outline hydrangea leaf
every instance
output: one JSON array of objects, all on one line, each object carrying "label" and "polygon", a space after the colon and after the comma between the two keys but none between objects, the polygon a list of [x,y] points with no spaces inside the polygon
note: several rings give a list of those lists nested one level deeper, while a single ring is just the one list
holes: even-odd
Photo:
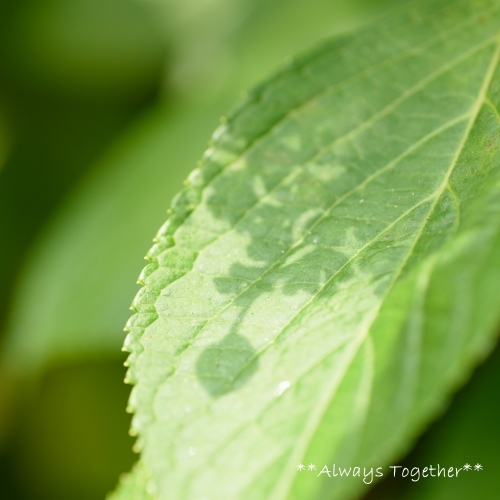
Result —
[{"label": "hydrangea leaf", "polygon": [[159,232],[140,282],[144,285],[132,304],[136,313],[128,323],[129,381],[135,384],[130,401],[139,448],[160,499],[300,499],[349,498],[366,486],[361,476],[340,481],[318,472],[335,464],[363,468],[383,466],[403,452],[450,392],[469,372],[472,365],[491,348],[500,302],[500,143],[498,106],[500,102],[499,38],[500,6],[499,0],[409,3],[404,10],[351,36],[333,40],[291,63],[285,70],[250,93],[214,135],[212,145],[173,204],[170,218]]}]

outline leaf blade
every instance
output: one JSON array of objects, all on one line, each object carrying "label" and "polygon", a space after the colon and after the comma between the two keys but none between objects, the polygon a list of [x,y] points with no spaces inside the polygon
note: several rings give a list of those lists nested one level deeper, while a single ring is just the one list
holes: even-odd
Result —
[{"label": "leaf blade", "polygon": [[[457,245],[469,219],[457,216],[457,193],[448,186],[458,161],[471,149],[467,142],[479,117],[498,64],[497,2],[483,2],[470,23],[471,2],[454,2],[444,18],[456,35],[450,40],[434,34],[426,50],[407,57],[365,79],[361,84],[322,98],[320,106],[311,104],[311,85],[301,94],[296,89],[297,73],[319,74],[329,71],[333,80],[343,68],[337,59],[345,47],[333,44],[319,51],[321,64],[312,56],[261,87],[215,135],[215,144],[205,159],[205,169],[191,175],[191,184],[173,206],[174,215],[158,236],[158,244],[149,255],[153,263],[143,276],[145,287],[134,303],[138,313],[129,325],[130,379],[138,382],[133,391],[134,425],[143,438],[143,458],[158,484],[160,496],[172,491],[182,499],[206,494],[221,498],[293,498],[305,498],[325,483],[297,480],[293,464],[305,455],[337,393],[353,366],[369,366],[372,347],[363,344],[375,321],[383,319],[382,308],[396,299],[392,288],[397,284],[406,299],[400,321],[408,321],[414,330],[422,320],[418,305],[433,278],[434,260],[450,251],[446,245]],[[361,399],[369,415],[367,388],[370,370],[366,367],[358,394],[345,396],[351,405]],[[414,22],[411,14],[388,24],[403,31]],[[348,482],[329,493],[340,499],[343,489],[363,486]],[[368,33],[344,43],[359,49]],[[397,68],[412,68],[391,87]],[[354,439],[349,420],[343,423],[345,435]],[[493,238],[490,227],[482,227],[479,236]],[[417,426],[406,417],[403,434]],[[370,454],[376,447],[357,438]],[[260,445],[261,455],[250,452],[255,441]],[[480,173],[495,180],[495,168]],[[346,59],[342,61],[348,76],[353,72]],[[421,410],[429,417],[434,401]],[[427,23],[415,24],[428,36]],[[489,28],[480,16],[489,11]],[[389,458],[400,445],[391,442]],[[389,358],[374,376],[392,364]],[[375,100],[376,106],[367,105],[365,95]],[[335,324],[335,334],[329,335],[328,324]],[[343,119],[332,124],[331,113]],[[422,12],[436,5],[423,3]],[[375,33],[389,29],[382,23]],[[171,443],[167,451],[158,443]],[[374,59],[387,60],[385,52]],[[291,93],[283,98],[277,90]],[[468,207],[468,197],[459,202]],[[261,121],[252,116],[259,110]],[[404,42],[414,43],[410,34]]]}]

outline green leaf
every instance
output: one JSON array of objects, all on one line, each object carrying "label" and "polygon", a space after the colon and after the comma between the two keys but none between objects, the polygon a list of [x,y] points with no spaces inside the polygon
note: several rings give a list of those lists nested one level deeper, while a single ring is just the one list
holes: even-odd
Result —
[{"label": "green leaf", "polygon": [[149,474],[142,463],[138,462],[133,468],[131,472],[123,475],[120,479],[119,485],[114,493],[108,495],[107,500],[125,500],[129,499],[140,500],[155,500],[153,496],[147,492],[148,481],[150,480]]},{"label": "green leaf", "polygon": [[133,100],[152,90],[165,58],[166,35],[169,31],[159,19],[157,7],[150,2],[138,2],[134,0],[47,0],[30,4],[3,5],[0,36],[5,52],[2,58],[3,69],[8,81],[14,77],[17,84],[30,87],[43,92],[54,92],[60,99],[61,95],[93,104],[104,101],[106,107],[113,101]]},{"label": "green leaf", "polygon": [[135,384],[130,402],[144,462],[162,499],[281,499],[348,498],[366,486],[358,476],[341,480],[295,470],[298,464],[382,467],[402,452],[480,356],[489,351],[498,316],[500,267],[499,42],[500,1],[415,2],[397,14],[352,36],[332,41],[298,60],[253,92],[216,132],[201,168],[194,171],[185,190],[174,200],[170,220],[161,228],[140,281],[145,285],[134,301],[135,316],[128,322],[129,380]]}]

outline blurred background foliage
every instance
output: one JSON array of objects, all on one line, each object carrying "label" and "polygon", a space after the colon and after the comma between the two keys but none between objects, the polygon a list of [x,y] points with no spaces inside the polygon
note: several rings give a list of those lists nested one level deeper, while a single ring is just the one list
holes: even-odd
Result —
[{"label": "blurred background foliage", "polygon": [[[133,442],[127,434],[130,417],[124,410],[130,389],[123,384],[125,356],[120,352],[129,305],[138,288],[135,284],[154,233],[164,221],[166,208],[200,157],[222,114],[236,102],[240,93],[279,67],[286,58],[333,34],[345,32],[401,4],[404,0],[121,0],[0,0],[0,301],[0,499],[100,500],[113,489],[119,474],[129,469],[135,458],[131,450]],[[487,365],[488,377],[476,375],[481,390],[456,398],[450,414],[418,444],[411,458],[430,461],[437,454],[454,463],[453,443],[473,421],[479,423],[478,438],[466,445],[482,460],[498,461],[494,454],[480,451],[489,424],[493,425],[499,409],[489,404],[498,370],[498,354]],[[447,498],[443,493],[417,488],[407,491],[399,483],[386,481],[369,493],[374,498],[388,498],[391,491],[399,498]],[[460,494],[460,488],[450,498],[471,498]],[[471,415],[471,396],[476,411]]]}]

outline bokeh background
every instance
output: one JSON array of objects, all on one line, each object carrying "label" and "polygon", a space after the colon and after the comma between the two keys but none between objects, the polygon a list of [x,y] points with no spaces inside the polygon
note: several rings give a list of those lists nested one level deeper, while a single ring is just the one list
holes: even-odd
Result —
[{"label": "bokeh background", "polygon": [[[0,500],[102,500],[114,487],[120,473],[127,471],[135,460],[128,431],[131,416],[124,413],[130,388],[123,383],[125,355],[121,351],[129,305],[139,286],[135,284],[154,233],[164,221],[168,205],[203,152],[222,115],[238,101],[240,94],[278,68],[289,56],[305,50],[328,36],[344,33],[394,8],[406,8],[403,0],[0,0]],[[424,436],[403,463],[482,462],[486,470],[500,470],[500,438],[495,426],[500,414],[498,384],[500,356],[497,351],[453,401],[450,410]],[[485,472],[480,481],[469,478],[445,483],[386,481],[376,486],[366,499],[391,498],[438,499],[495,498],[499,482]]]}]

